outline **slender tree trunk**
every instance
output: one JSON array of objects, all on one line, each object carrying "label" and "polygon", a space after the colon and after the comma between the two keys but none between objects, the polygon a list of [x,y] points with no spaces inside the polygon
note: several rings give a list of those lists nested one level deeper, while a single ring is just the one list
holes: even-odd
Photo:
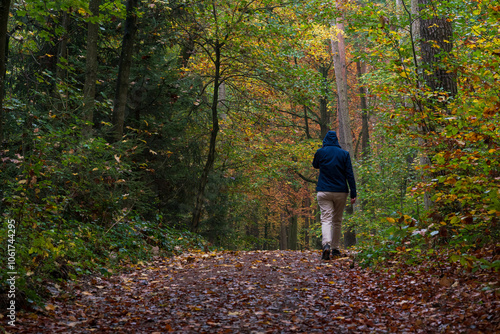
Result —
[{"label": "slender tree trunk", "polygon": [[309,121],[308,110],[307,106],[304,105],[303,108],[304,115],[305,129],[306,138],[309,139],[311,139],[309,127]]},{"label": "slender tree trunk", "polygon": [[5,93],[5,86],[6,66],[8,50],[8,38],[7,34],[8,30],[8,21],[10,9],[11,0],[0,0],[0,144],[3,140],[4,136],[4,129],[3,125],[4,121],[4,113],[3,104]]},{"label": "slender tree trunk", "polygon": [[[337,86],[338,104],[337,102],[339,127],[338,133],[339,143],[344,150],[348,151],[352,159],[354,159],[353,141],[351,132],[348,99],[348,91],[346,67],[345,40],[343,34],[344,26],[340,19],[337,19],[336,27],[339,31],[336,37],[331,39],[331,46],[333,55],[334,65]],[[347,229],[344,233],[344,244],[346,248],[356,244],[356,236],[355,231],[351,229]],[[349,212],[352,213],[352,206],[349,206]]]},{"label": "slender tree trunk", "polygon": [[113,112],[113,139],[118,142],[123,137],[123,133],[126,107],[129,84],[129,76],[131,67],[133,50],[135,36],[137,29],[137,17],[136,10],[140,0],[127,0],[126,13],[126,18],[120,59],[119,60],[119,65],[118,76],[116,85],[115,98]]},{"label": "slender tree trunk", "polygon": [[328,111],[328,82],[327,84],[329,67],[322,65],[318,69],[322,76],[323,80],[322,95],[319,100],[320,104],[319,109],[320,107],[320,138],[322,139],[325,137],[331,126],[331,119],[330,114]]},{"label": "slender tree trunk", "polygon": [[285,213],[284,212],[281,214],[280,225],[280,250],[284,250],[288,249],[287,230],[287,222]]},{"label": "slender tree trunk", "polygon": [[[416,17],[418,17],[419,12],[418,5],[418,1],[420,0],[411,0],[410,8],[411,18],[410,22],[412,33],[413,43],[415,43],[419,40],[420,36],[420,20],[416,19]],[[414,65],[418,67],[418,62]]]},{"label": "slender tree trunk", "polygon": [[268,237],[268,226],[267,213],[265,217],[264,228],[264,237],[263,250],[267,250],[269,246],[268,245],[267,239]]},{"label": "slender tree trunk", "polygon": [[217,39],[214,46],[215,54],[215,61],[214,89],[212,101],[212,127],[210,139],[209,151],[206,163],[201,176],[195,202],[191,224],[192,231],[197,231],[200,223],[203,206],[204,197],[204,193],[208,180],[209,174],[212,170],[215,159],[216,149],[216,142],[219,129],[218,115],[219,95],[219,88],[222,83],[221,80],[220,68],[221,64],[221,51],[223,44]]},{"label": "slender tree trunk", "polygon": [[359,61],[356,63],[357,67],[358,80],[360,100],[360,105],[362,117],[361,145],[362,157],[367,158],[370,152],[369,137],[369,121],[368,108],[366,98],[366,91],[365,87],[361,83],[361,79],[366,70],[366,66]]},{"label": "slender tree trunk", "polygon": [[[65,82],[66,82],[67,72],[66,68],[68,64],[68,33],[70,17],[68,11],[63,11],[65,12],[61,12],[61,25],[63,29],[63,34],[60,39],[58,46],[57,46],[55,75],[56,79],[56,84],[54,87],[54,96],[56,99],[55,108],[57,111],[61,111],[67,109],[68,93]],[[64,91],[61,89],[64,88]]]},{"label": "slender tree trunk", "polygon": [[[83,128],[83,137],[90,137],[92,129],[93,115],[95,104],[96,85],[98,66],[98,40],[99,24],[93,20],[88,22],[87,42],[86,65],[86,73],[84,86],[83,107],[83,119],[86,123]],[[97,18],[99,15],[99,8],[101,0],[91,0],[89,6],[92,13],[92,18]]]},{"label": "slender tree trunk", "polygon": [[69,19],[70,21],[69,13],[66,11],[61,13],[62,19],[61,25],[63,29],[63,34],[61,37],[60,42],[58,46],[57,56],[56,77],[60,83],[66,80],[66,76],[67,71],[65,68],[67,64],[68,52],[67,48],[68,42],[68,37]]},{"label": "slender tree trunk", "polygon": [[[305,249],[309,249],[310,247],[309,233],[310,221],[310,213],[311,201],[309,197],[305,197],[303,205],[306,210],[305,214],[303,215],[304,219],[304,245]],[[307,183],[303,186],[307,187]]]},{"label": "slender tree trunk", "polygon": [[288,237],[289,243],[289,249],[293,250],[297,250],[298,240],[298,218],[297,214],[293,213],[291,213],[289,227],[288,235],[290,236]]}]

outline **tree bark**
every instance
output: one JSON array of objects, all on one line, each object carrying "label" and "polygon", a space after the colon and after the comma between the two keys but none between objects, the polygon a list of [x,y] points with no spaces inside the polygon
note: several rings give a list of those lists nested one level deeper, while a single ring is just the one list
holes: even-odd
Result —
[{"label": "tree bark", "polygon": [[298,240],[298,218],[297,214],[291,212],[289,228],[288,235],[290,236],[288,237],[289,243],[288,248],[292,250],[297,250]]},{"label": "tree bark", "polygon": [[321,74],[323,78],[323,90],[322,95],[319,100],[320,104],[319,109],[320,107],[320,138],[323,139],[326,135],[329,130],[330,130],[331,124],[330,125],[331,119],[330,114],[328,111],[328,102],[327,91],[328,87],[327,83],[329,67],[321,65],[318,70]]},{"label": "tree bark", "polygon": [[280,238],[279,240],[280,250],[284,250],[288,249],[287,235],[287,231],[286,216],[284,212],[281,214],[280,225]]},{"label": "tree bark", "polygon": [[218,113],[219,97],[219,88],[222,83],[220,70],[221,64],[221,51],[223,44],[217,39],[214,46],[215,56],[214,63],[215,67],[214,80],[214,88],[212,100],[212,127],[210,139],[209,150],[206,163],[202,172],[196,197],[191,224],[191,230],[197,232],[201,218],[201,216],[203,207],[204,195],[205,190],[208,180],[209,173],[211,172],[215,160],[217,135],[219,131]]},{"label": "tree bark", "polygon": [[8,26],[8,21],[10,9],[11,0],[0,0],[0,144],[3,140],[4,136],[4,129],[3,125],[4,121],[4,113],[3,104],[5,92],[5,86],[6,66],[8,50],[7,36]]},{"label": "tree bark", "polygon": [[[345,43],[343,34],[344,26],[341,19],[337,18],[336,26],[339,31],[336,37],[331,39],[331,43],[337,87],[338,103],[337,102],[338,110],[338,118],[339,128],[338,132],[339,144],[344,150],[348,151],[352,159],[354,159],[353,143],[350,125],[350,121],[348,99],[348,90],[346,68]],[[356,236],[355,231],[351,229],[347,229],[344,233],[344,246],[349,247],[356,244]],[[352,211],[352,205],[348,208]],[[337,6],[340,4],[337,1]]]},{"label": "tree bark", "polygon": [[[56,111],[61,111],[67,108],[68,94],[66,82],[67,71],[66,69],[68,62],[68,33],[70,17],[68,11],[63,11],[65,12],[61,12],[61,26],[63,29],[63,34],[60,38],[59,43],[57,46],[56,59],[56,64],[55,73],[56,83],[53,94],[56,100],[55,107]],[[64,91],[61,90],[64,88]]]},{"label": "tree bark", "polygon": [[[86,65],[86,71],[84,87],[83,106],[83,119],[85,122],[82,132],[83,136],[87,138],[91,136],[94,109],[95,105],[96,84],[98,67],[98,42],[99,24],[93,20],[88,22],[87,42]],[[101,0],[91,0],[89,5],[92,15],[92,20],[99,16],[99,8]]]},{"label": "tree bark", "polygon": [[340,146],[345,150],[349,152],[352,158],[354,157],[352,137],[350,126],[350,121],[348,99],[348,90],[346,70],[345,42],[343,34],[344,26],[338,18],[336,26],[340,31],[336,37],[331,40],[331,45],[333,56],[338,98],[337,108],[338,128],[338,135]]},{"label": "tree bark", "polygon": [[64,83],[67,71],[65,68],[67,63],[68,57],[68,52],[67,48],[68,42],[68,37],[69,19],[70,21],[69,13],[66,11],[61,13],[62,19],[61,25],[63,29],[63,34],[60,39],[60,42],[58,46],[57,56],[56,77],[61,84],[63,81]]},{"label": "tree bark", "polygon": [[[453,46],[453,29],[452,22],[445,17],[441,16],[430,10],[433,5],[431,0],[417,0],[420,10],[419,31],[421,44],[420,47],[422,63],[421,70],[422,79],[430,90],[438,93],[438,97],[431,97],[422,103],[429,109],[433,110],[437,108],[447,110],[447,99],[456,95],[458,90],[456,76],[447,63],[447,59],[451,53]],[[434,204],[431,199],[431,194],[425,192],[424,197],[424,205],[428,211]],[[424,135],[434,131],[434,127],[431,123],[420,126],[420,130]],[[422,154],[420,161],[420,165],[431,165],[431,158],[426,154]],[[422,178],[429,179],[431,175],[424,174]],[[424,145],[425,143],[423,139],[419,139],[419,144]],[[446,97],[440,100],[439,97]],[[426,112],[424,109],[419,111]]]},{"label": "tree bark", "polygon": [[309,125],[309,118],[307,110],[307,106],[304,105],[303,108],[304,115],[305,131],[306,137],[307,139],[311,139],[312,138],[310,134]]},{"label": "tree bark", "polygon": [[360,98],[360,105],[362,117],[361,145],[361,150],[362,154],[361,154],[363,158],[367,158],[370,152],[369,137],[369,121],[368,108],[366,98],[366,91],[365,87],[361,83],[361,79],[366,70],[364,63],[362,64],[360,60],[355,64],[357,65],[358,85],[359,92]]},{"label": "tree bark", "polygon": [[[457,85],[456,74],[450,68],[446,61],[453,48],[453,29],[452,22],[445,17],[439,16],[434,13],[421,13],[420,24],[421,50],[422,63],[426,67],[422,72],[423,79],[429,88],[433,91],[442,91],[451,97],[457,95]],[[418,0],[418,3],[421,7],[421,11],[428,9],[432,2],[431,0]]]},{"label": "tree bark", "polygon": [[[310,213],[311,201],[309,197],[305,197],[303,204],[305,210],[305,214],[303,215],[304,219],[304,245],[305,249],[309,249],[310,247],[309,233],[310,221]],[[305,183],[304,186],[307,187],[307,183]]]},{"label": "tree bark", "polygon": [[129,84],[129,76],[131,68],[134,40],[137,29],[137,16],[135,12],[138,6],[139,0],[128,0],[126,8],[126,18],[120,59],[119,60],[119,65],[118,76],[116,85],[115,98],[113,112],[113,137],[114,141],[120,141],[123,135],[125,113]]}]

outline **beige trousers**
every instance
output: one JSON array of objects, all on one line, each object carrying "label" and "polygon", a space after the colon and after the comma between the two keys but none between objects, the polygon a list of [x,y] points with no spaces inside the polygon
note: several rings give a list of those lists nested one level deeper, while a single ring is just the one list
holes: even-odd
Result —
[{"label": "beige trousers", "polygon": [[339,249],[340,243],[342,220],[343,214],[346,204],[348,193],[330,192],[317,192],[317,198],[321,213],[322,235],[322,245],[330,244],[331,249]]}]

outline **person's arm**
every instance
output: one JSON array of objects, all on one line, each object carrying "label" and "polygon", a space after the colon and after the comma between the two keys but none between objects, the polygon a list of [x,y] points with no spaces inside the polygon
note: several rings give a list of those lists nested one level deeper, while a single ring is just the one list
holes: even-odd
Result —
[{"label": "person's arm", "polygon": [[320,167],[318,153],[318,151],[317,151],[314,156],[313,163],[312,161],[312,165],[315,169],[319,169]]},{"label": "person's arm", "polygon": [[348,182],[350,191],[351,202],[353,205],[355,201],[357,196],[355,179],[354,175],[351,161],[350,156],[351,155],[347,154],[346,169],[346,178]]}]

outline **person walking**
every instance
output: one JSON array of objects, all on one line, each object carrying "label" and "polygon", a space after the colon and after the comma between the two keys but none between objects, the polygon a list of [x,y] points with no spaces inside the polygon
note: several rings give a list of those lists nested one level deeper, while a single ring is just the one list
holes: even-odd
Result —
[{"label": "person walking", "polygon": [[351,161],[349,153],[341,148],[335,131],[329,131],[324,138],[322,147],[316,151],[312,164],[315,169],[319,169],[319,175],[316,189],[317,193],[317,198],[321,213],[322,237],[322,260],[330,260],[330,256],[340,256],[340,251],[339,249],[343,214],[346,204],[350,189],[351,204],[356,203],[356,185]]}]

